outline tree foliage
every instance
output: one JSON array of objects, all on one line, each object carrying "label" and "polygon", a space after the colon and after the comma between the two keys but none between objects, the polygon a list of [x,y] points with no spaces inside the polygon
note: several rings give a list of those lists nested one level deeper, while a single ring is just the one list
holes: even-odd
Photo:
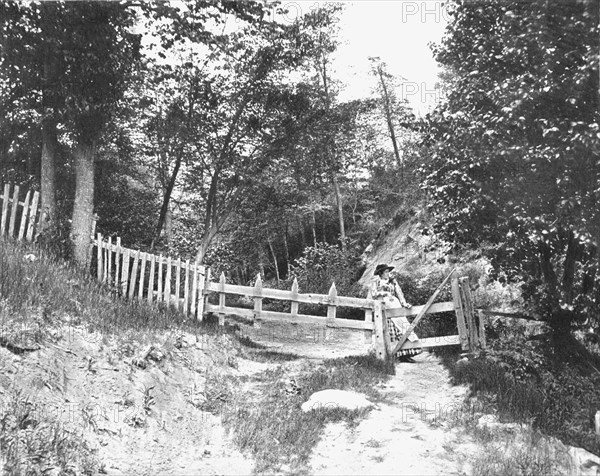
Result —
[{"label": "tree foliage", "polygon": [[436,221],[435,230],[457,246],[478,247],[491,258],[497,278],[523,282],[525,294],[538,314],[550,320],[557,331],[565,331],[574,317],[598,316],[599,291],[598,258],[600,239],[600,214],[597,206],[600,190],[598,91],[598,10],[581,2],[521,2],[453,3],[451,23],[442,44],[435,49],[436,58],[447,68],[450,77],[447,101],[431,116],[431,129],[427,139],[433,156],[424,171],[428,174],[425,184]]}]

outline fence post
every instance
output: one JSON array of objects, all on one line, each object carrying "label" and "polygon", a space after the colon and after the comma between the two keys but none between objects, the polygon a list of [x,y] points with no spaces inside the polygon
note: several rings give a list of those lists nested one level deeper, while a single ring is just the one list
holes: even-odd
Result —
[{"label": "fence post", "polygon": [[219,287],[219,311],[218,316],[219,322],[219,326],[224,326],[224,321],[226,298],[225,289],[226,279],[223,271],[220,276]]},{"label": "fence post", "polygon": [[32,192],[28,191],[24,202],[22,212],[18,236],[18,240],[21,241],[24,239],[25,235],[26,225],[27,219],[29,212],[29,204]]},{"label": "fence post", "polygon": [[298,292],[299,294],[297,278],[295,277],[292,285],[291,292],[291,309],[290,311],[291,315],[297,316],[298,314],[299,303],[298,302]]},{"label": "fence post", "polygon": [[468,350],[469,346],[469,340],[466,326],[461,294],[458,279],[458,277],[454,277],[452,280],[452,285],[451,285],[453,300],[454,307],[457,320],[457,326],[459,334],[459,338],[462,350],[464,351]]},{"label": "fence post", "polygon": [[17,184],[14,188],[11,213],[9,225],[9,237],[12,238],[14,237],[14,230],[16,219],[17,209],[19,202],[19,194],[20,188]]},{"label": "fence post", "polygon": [[479,342],[476,318],[475,317],[473,306],[468,277],[463,277],[459,279],[459,286],[462,299],[462,306],[467,326],[468,344],[469,351],[475,351],[479,346]]},{"label": "fence post", "polygon": [[206,282],[207,274],[207,270],[205,266],[201,265],[200,264],[199,269],[197,304],[197,318],[199,321],[203,321],[204,310],[205,306],[205,292],[207,281]]},{"label": "fence post", "polygon": [[260,273],[258,273],[254,288],[254,306],[253,325],[256,326],[256,318],[261,319],[262,309],[262,293],[263,285]]},{"label": "fence post", "polygon": [[8,216],[8,209],[10,193],[10,184],[6,183],[4,187],[4,191],[2,207],[2,211],[0,229],[0,235],[3,236],[5,235],[7,218]]},{"label": "fence post", "polygon": [[40,195],[39,191],[34,191],[33,198],[29,214],[29,223],[26,238],[30,243],[33,239],[34,230]]},{"label": "fence post", "polygon": [[[368,308],[364,310],[364,322],[373,322],[373,308]],[[364,329],[364,337],[365,343],[369,343],[373,341],[374,330]],[[372,300],[372,292],[369,288],[366,299]]]},{"label": "fence post", "polygon": [[107,256],[107,274],[105,278],[105,282],[108,282],[110,288],[112,281],[112,238],[110,235],[108,239]]},{"label": "fence post", "polygon": [[485,349],[487,345],[486,341],[485,330],[485,318],[483,310],[479,309],[481,310],[478,310],[479,324],[479,342],[482,349]]},{"label": "fence post", "polygon": [[388,361],[390,358],[390,349],[391,345],[388,331],[387,320],[384,315],[382,303],[379,301],[374,301],[374,316],[375,350],[376,356],[381,360]]},{"label": "fence post", "polygon": [[[336,310],[337,290],[335,284],[333,282],[328,294],[328,301],[329,303],[327,309],[327,321],[330,321],[336,318]],[[333,325],[332,321],[327,323]]]},{"label": "fence post", "polygon": [[192,316],[196,316],[196,306],[197,292],[199,291],[198,286],[198,272],[199,264],[197,259],[194,264],[193,271],[193,275],[191,293],[191,310],[190,312]]}]

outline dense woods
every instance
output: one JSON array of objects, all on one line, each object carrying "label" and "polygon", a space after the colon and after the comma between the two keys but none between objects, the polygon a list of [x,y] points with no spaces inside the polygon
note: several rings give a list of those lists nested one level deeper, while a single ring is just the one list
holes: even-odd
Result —
[{"label": "dense woods", "polygon": [[46,222],[40,240],[52,243],[86,268],[86,246],[94,213],[98,216],[98,230],[105,236],[120,236],[127,245],[195,259],[226,272],[230,280],[246,284],[258,273],[275,282],[329,267],[348,293],[361,271],[360,254],[388,220],[427,211],[431,215],[429,231],[450,242],[455,251],[472,247],[491,260],[493,279],[520,283],[531,312],[550,321],[559,334],[574,324],[597,324],[600,275],[599,159],[598,6],[595,2],[451,2],[446,36],[433,52],[445,71],[440,80],[448,94],[428,117],[418,120],[397,92],[397,81],[380,58],[372,58],[372,96],[343,103],[331,64],[338,42],[337,25],[342,5],[324,4],[291,21],[276,3],[187,0],[176,7],[167,3],[105,2],[1,3],[0,8],[0,143],[0,178],[41,190]]}]

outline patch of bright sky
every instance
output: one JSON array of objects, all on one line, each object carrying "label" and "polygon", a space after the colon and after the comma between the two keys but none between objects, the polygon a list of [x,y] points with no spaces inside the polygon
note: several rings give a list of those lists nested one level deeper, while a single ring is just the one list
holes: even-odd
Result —
[{"label": "patch of bright sky", "polygon": [[[396,88],[397,97],[406,99],[417,115],[424,115],[441,99],[442,90],[437,86],[439,67],[428,44],[440,42],[449,17],[446,9],[441,1],[432,0],[414,1],[410,0],[382,1],[364,1],[346,2],[340,23],[340,37],[341,43],[335,56],[334,67],[338,77],[344,84],[340,94],[340,100],[368,97],[373,93],[376,79],[371,75],[369,57],[379,57],[387,64],[389,73],[396,77],[405,79]],[[294,3],[304,10],[311,7],[315,8],[316,2],[283,2],[284,7]]]}]

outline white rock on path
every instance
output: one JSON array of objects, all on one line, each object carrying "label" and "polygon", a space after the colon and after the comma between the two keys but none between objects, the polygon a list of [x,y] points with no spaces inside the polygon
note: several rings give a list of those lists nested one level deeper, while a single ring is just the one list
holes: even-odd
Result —
[{"label": "white rock on path", "polygon": [[364,395],[356,392],[333,389],[328,389],[313,393],[310,397],[301,407],[303,412],[308,412],[312,410],[342,408],[350,410],[359,410],[374,406]]}]

